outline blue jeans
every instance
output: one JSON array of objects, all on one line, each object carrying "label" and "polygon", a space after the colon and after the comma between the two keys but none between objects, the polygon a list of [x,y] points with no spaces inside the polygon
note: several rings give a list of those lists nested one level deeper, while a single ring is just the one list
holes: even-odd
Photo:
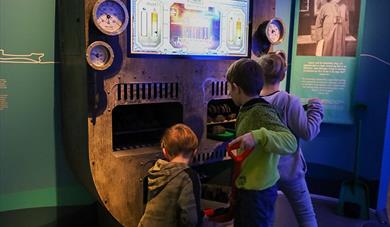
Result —
[{"label": "blue jeans", "polygon": [[278,180],[277,184],[280,190],[284,193],[288,200],[293,210],[298,222],[300,227],[316,227],[318,226],[315,215],[309,191],[304,177],[298,177],[297,179],[288,181]]},{"label": "blue jeans", "polygon": [[272,218],[274,214],[274,206],[276,201],[277,195],[277,188],[275,184],[274,186],[260,191],[256,190],[252,190],[238,189],[236,199],[236,203],[234,221],[234,227],[268,227],[272,225]]}]

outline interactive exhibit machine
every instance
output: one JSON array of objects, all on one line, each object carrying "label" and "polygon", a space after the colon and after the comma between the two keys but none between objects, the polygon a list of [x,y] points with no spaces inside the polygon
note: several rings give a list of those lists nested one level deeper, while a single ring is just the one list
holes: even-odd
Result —
[{"label": "interactive exhibit machine", "polygon": [[275,0],[251,1],[247,0],[63,0],[59,4],[60,16],[61,82],[62,86],[63,135],[65,148],[70,165],[81,181],[118,222],[126,226],[136,226],[145,209],[145,178],[147,171],[161,155],[159,140],[165,129],[176,123],[184,122],[194,129],[200,140],[199,152],[192,162],[201,176],[203,185],[203,198],[227,203],[230,183],[230,166],[226,150],[217,148],[223,141],[233,137],[235,121],[238,109],[233,103],[228,94],[225,72],[230,64],[237,59],[251,56],[251,30],[266,21],[264,34],[270,43],[281,42],[283,30],[279,20],[268,20],[274,17]]}]

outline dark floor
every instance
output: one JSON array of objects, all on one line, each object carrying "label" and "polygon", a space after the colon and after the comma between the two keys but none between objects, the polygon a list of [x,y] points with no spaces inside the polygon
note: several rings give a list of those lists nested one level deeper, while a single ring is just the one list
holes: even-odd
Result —
[{"label": "dark floor", "polygon": [[[386,226],[390,225],[382,225],[378,220],[375,214],[375,211],[371,209],[370,212],[370,220],[366,220],[360,219],[350,218],[338,215],[336,211],[338,199],[333,198],[329,197],[316,195],[312,195],[312,199],[317,218],[318,223],[320,227],[351,227]],[[298,225],[293,214],[293,212],[287,200],[281,192],[280,192],[276,206],[276,212],[279,217],[282,217],[276,219],[275,227],[298,227]]]},{"label": "dark floor", "polygon": [[[322,165],[310,163],[308,163],[308,171],[306,177],[309,189],[312,194],[322,195],[335,198],[338,198],[341,186],[343,182],[349,179],[354,178],[352,172],[348,172],[343,170]],[[379,180],[371,180],[359,179],[367,185],[369,196],[369,201],[371,209],[377,207],[377,199],[379,187]]]},{"label": "dark floor", "polygon": [[[312,195],[312,199],[317,218],[318,223],[320,227],[390,227],[390,225],[380,223],[377,218],[374,210],[370,209],[370,219],[368,220],[350,218],[342,216],[336,214],[337,199],[329,197],[316,195]],[[292,210],[287,200],[281,191],[279,194],[276,205],[276,216],[275,220],[274,227],[299,227]],[[223,223],[214,223],[206,222],[204,227],[233,227],[233,222]],[[219,207],[223,204],[207,201],[203,201],[205,206],[212,206]]]}]

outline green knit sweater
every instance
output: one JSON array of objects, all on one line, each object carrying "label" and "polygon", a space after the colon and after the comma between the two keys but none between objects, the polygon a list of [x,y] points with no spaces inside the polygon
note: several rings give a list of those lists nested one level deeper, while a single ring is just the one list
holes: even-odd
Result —
[{"label": "green knit sweater", "polygon": [[238,188],[250,190],[264,190],[274,185],[279,178],[279,175],[277,167],[279,159],[279,155],[290,154],[295,152],[297,148],[297,142],[295,137],[285,125],[281,122],[275,109],[269,104],[261,98],[256,98],[249,101],[242,106],[237,117],[236,128],[236,134],[239,136],[251,131],[256,142],[256,147],[243,163],[241,167],[241,171],[235,183]]}]

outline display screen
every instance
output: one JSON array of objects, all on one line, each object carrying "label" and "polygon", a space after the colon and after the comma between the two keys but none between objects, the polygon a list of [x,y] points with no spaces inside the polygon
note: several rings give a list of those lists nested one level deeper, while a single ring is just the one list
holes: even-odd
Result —
[{"label": "display screen", "polygon": [[250,11],[250,0],[130,0],[130,16],[131,24],[129,42],[129,55],[135,55],[139,54],[156,55],[202,56],[248,57],[249,49]]}]

